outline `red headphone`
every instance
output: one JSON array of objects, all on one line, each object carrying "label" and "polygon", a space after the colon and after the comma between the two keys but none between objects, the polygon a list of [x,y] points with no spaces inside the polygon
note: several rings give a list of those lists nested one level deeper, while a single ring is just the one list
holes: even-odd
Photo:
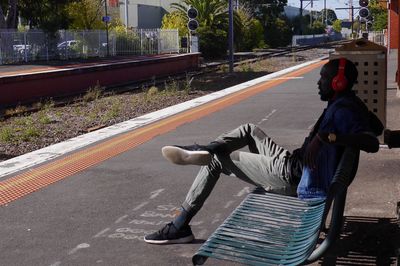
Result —
[{"label": "red headphone", "polygon": [[347,80],[345,75],[345,71],[346,59],[344,58],[340,58],[339,64],[338,71],[337,75],[332,79],[332,87],[335,92],[340,92],[347,88],[348,81]]}]

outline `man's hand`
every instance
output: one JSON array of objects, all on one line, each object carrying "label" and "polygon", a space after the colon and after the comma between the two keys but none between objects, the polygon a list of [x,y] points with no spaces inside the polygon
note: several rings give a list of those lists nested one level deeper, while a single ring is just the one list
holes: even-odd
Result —
[{"label": "man's hand", "polygon": [[317,133],[307,146],[304,157],[304,165],[310,168],[311,169],[316,169],[316,162],[322,142],[319,135]]}]

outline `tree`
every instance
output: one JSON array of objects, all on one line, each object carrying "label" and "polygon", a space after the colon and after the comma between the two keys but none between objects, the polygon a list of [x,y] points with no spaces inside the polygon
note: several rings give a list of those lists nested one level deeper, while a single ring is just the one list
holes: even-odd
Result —
[{"label": "tree", "polygon": [[338,20],[337,19],[337,16],[334,10],[328,9],[323,9],[320,11],[320,15],[321,21],[324,25],[326,20],[328,25],[333,25],[334,21]]},{"label": "tree", "polygon": [[251,16],[251,12],[246,8],[242,6],[237,10],[237,14],[240,20],[240,26],[235,28],[235,46],[237,51],[250,51],[255,48],[261,48],[265,46],[264,39],[264,32],[263,27],[260,21],[256,19]]},{"label": "tree", "polygon": [[340,20],[336,20],[333,22],[333,26],[332,26],[334,31],[337,32],[339,32],[340,33],[342,29],[341,23],[343,22]]},{"label": "tree", "polygon": [[27,19],[30,28],[38,28],[50,33],[54,33],[60,29],[67,29],[69,24],[69,20],[68,15],[65,8],[68,3],[73,0],[56,0],[58,1],[50,0],[33,1],[25,0],[20,0],[18,5],[19,9],[18,11],[21,17]]},{"label": "tree", "polygon": [[323,22],[318,21],[314,21],[314,22],[311,29],[313,34],[324,34],[326,32],[325,29],[325,25],[321,23]]},{"label": "tree", "polygon": [[162,20],[162,28],[165,29],[178,29],[179,35],[182,36],[186,36],[189,34],[188,29],[186,24],[187,22],[187,18],[182,13],[177,11],[174,11],[170,13],[165,15],[164,16]]},{"label": "tree", "polygon": [[254,16],[262,22],[273,21],[278,17],[280,17],[284,10],[284,6],[288,5],[287,4],[287,0],[242,0],[241,3],[245,4],[252,12]]},{"label": "tree", "polygon": [[[287,0],[244,0],[240,2],[248,6],[252,13],[255,18],[259,20],[262,24],[264,29],[264,39],[267,44],[271,46],[282,46],[286,44],[277,42],[278,37],[283,36],[276,36],[276,27],[282,26],[287,23],[283,15],[284,8],[287,4]],[[286,35],[286,31],[287,25],[282,29],[285,31],[284,35]],[[291,37],[291,29],[289,33]],[[281,42],[283,39],[281,38]]]},{"label": "tree", "polygon": [[[225,0],[184,0],[179,3],[172,3],[171,7],[177,11],[184,20],[184,24],[186,25],[188,21],[186,14],[188,7],[191,6],[198,10],[197,20],[199,23],[199,27],[196,31],[199,36],[200,42],[200,50],[205,57],[220,57],[226,55],[227,47],[228,43],[227,39],[227,35],[229,22],[227,8],[228,2]],[[234,25],[240,25],[237,15],[234,15]]]},{"label": "tree", "polygon": [[104,1],[94,0],[81,0],[79,1],[71,2],[66,6],[66,10],[69,18],[71,21],[69,28],[74,29],[89,29],[87,30],[96,29],[105,29],[105,23],[101,20],[104,13]]},{"label": "tree", "polygon": [[289,24],[285,19],[280,18],[276,18],[275,21],[273,21],[270,25],[272,26],[267,30],[266,31],[266,44],[267,44],[271,47],[279,47],[286,46],[291,42],[292,34]]},{"label": "tree", "polygon": [[371,0],[369,4],[369,8],[371,15],[373,19],[373,30],[380,31],[384,29],[387,29],[388,19],[388,13],[386,9],[381,6],[377,0]]},{"label": "tree", "polygon": [[17,17],[17,8],[18,0],[8,0],[10,1],[1,0],[0,3],[0,29],[16,29],[18,24]]},{"label": "tree", "polygon": [[198,14],[197,19],[200,27],[207,27],[211,29],[222,29],[227,28],[228,24],[227,1],[223,0],[184,0],[179,3],[172,3],[171,7],[181,14],[187,24],[188,19],[186,15],[187,10],[189,6],[191,6],[198,10]]}]

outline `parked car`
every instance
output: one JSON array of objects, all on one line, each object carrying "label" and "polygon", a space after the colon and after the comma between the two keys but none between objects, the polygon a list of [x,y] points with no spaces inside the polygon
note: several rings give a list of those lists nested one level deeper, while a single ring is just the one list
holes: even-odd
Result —
[{"label": "parked car", "polygon": [[80,50],[78,47],[81,42],[77,40],[67,40],[69,41],[64,41],[58,44],[57,47],[57,51],[59,55],[59,56],[69,58],[78,56],[80,52],[78,51]]},{"label": "parked car", "polygon": [[14,53],[20,55],[26,54],[25,53],[25,49],[26,51],[26,52],[30,52],[32,48],[32,45],[26,44],[22,44],[22,42],[18,41],[14,41],[13,48]]},{"label": "parked car", "polygon": [[65,41],[58,44],[57,47],[58,50],[62,50],[68,48],[72,48],[70,47],[74,46],[78,44],[78,41],[76,40],[68,40],[70,41]]}]

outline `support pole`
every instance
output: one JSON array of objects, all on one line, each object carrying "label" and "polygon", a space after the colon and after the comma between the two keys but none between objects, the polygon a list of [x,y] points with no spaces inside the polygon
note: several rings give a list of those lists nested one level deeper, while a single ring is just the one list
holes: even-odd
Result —
[{"label": "support pole", "polygon": [[[106,35],[107,51],[107,57],[109,57],[109,34],[108,23],[108,19],[106,19]],[[105,6],[105,17],[108,17],[107,2],[107,0],[104,0]]]},{"label": "support pole", "polygon": [[128,29],[128,0],[124,0],[125,12],[125,17],[126,29]]},{"label": "support pole", "polygon": [[233,5],[232,0],[229,0],[229,41],[229,72],[232,73],[233,73],[234,69],[234,60],[233,43],[234,39],[233,22]]},{"label": "support pole", "polygon": [[300,0],[300,35],[304,34],[303,33],[302,26],[303,22],[302,24],[303,10],[303,0]]},{"label": "support pole", "polygon": [[351,24],[352,22],[351,27],[351,37],[353,40],[354,32],[354,7],[355,6],[351,5]]}]

